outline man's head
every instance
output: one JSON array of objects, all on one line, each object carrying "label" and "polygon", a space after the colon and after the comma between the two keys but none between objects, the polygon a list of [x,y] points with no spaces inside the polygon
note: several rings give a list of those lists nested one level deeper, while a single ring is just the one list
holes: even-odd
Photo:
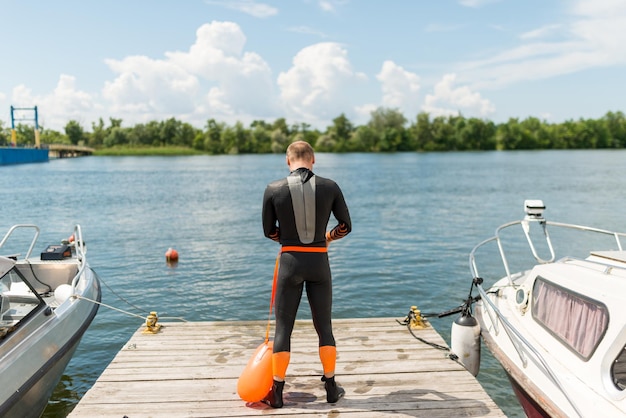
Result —
[{"label": "man's head", "polygon": [[311,145],[304,141],[297,141],[290,144],[287,149],[286,160],[291,172],[301,167],[305,167],[311,170],[315,161],[314,151]]}]

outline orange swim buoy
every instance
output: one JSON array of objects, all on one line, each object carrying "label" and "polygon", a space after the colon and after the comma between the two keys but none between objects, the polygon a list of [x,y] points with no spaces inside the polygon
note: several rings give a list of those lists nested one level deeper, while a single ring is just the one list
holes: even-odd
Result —
[{"label": "orange swim buoy", "polygon": [[166,251],[165,255],[166,261],[169,262],[177,262],[178,260],[178,253],[175,249],[171,248],[170,248]]},{"label": "orange swim buoy", "polygon": [[272,386],[273,380],[272,363],[273,341],[268,342],[264,342],[258,346],[239,378],[237,385],[237,391],[241,399],[248,402],[257,402],[262,400],[269,392]]}]

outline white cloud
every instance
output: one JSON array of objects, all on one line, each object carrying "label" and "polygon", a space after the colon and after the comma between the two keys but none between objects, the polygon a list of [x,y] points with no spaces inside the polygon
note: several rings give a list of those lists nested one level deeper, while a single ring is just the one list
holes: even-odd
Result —
[{"label": "white cloud", "polygon": [[340,44],[327,42],[313,45],[302,49],[294,58],[290,69],[279,74],[278,81],[281,99],[289,116],[314,122],[335,117],[354,107],[351,93],[358,87],[359,83],[366,79],[365,75],[354,71],[347,57],[347,51]]},{"label": "white cloud", "polygon": [[238,25],[230,22],[214,22],[200,26],[196,33],[196,42],[186,51],[166,52],[164,59],[154,59],[143,56],[133,56],[118,60],[106,60],[107,65],[118,75],[113,81],[106,82],[102,95],[111,102],[113,111],[122,112],[132,119],[146,120],[174,115],[182,120],[202,125],[209,115],[216,118],[224,117],[224,121],[231,122],[242,119],[246,121],[257,116],[267,116],[276,106],[270,67],[257,53],[244,52],[246,38]]},{"label": "white cloud", "polygon": [[493,113],[495,109],[492,103],[488,99],[483,99],[479,93],[473,91],[467,86],[456,87],[456,74],[446,74],[440,82],[435,85],[434,93],[426,96],[422,110],[434,116],[456,115],[460,113],[467,117],[485,117]]},{"label": "white cloud", "polygon": [[253,0],[237,0],[239,1],[231,0],[205,0],[207,4],[219,6],[245,13],[258,18],[265,18],[273,16],[278,13],[278,9],[264,3],[259,3]]},{"label": "white cloud", "polygon": [[[569,22],[548,25],[520,34],[521,44],[513,48],[486,59],[466,63],[456,71],[466,79],[472,79],[472,87],[476,89],[491,88],[501,88],[510,84],[530,80],[544,79],[594,68],[622,65],[626,65],[626,55],[623,51],[623,46],[626,42],[626,3],[618,0],[579,0],[571,6],[571,16]],[[559,39],[550,42],[542,39],[554,33],[559,34]]]},{"label": "white cloud", "polygon": [[578,0],[573,4],[572,9],[573,13],[582,17],[599,18],[615,16],[617,13],[623,15],[626,11],[626,4],[621,0]]},{"label": "white cloud", "polygon": [[110,69],[118,75],[114,80],[106,82],[102,92],[103,97],[111,102],[113,113],[124,114],[144,114],[148,121],[153,114],[166,115],[174,112],[183,114],[193,111],[193,99],[198,90],[198,79],[176,64],[162,60],[156,60],[143,56],[131,56],[118,61],[110,59],[105,61]]},{"label": "white cloud", "polygon": [[241,113],[262,116],[267,115],[268,111],[276,109],[274,86],[270,67],[261,56],[255,53],[242,51],[247,39],[237,24],[229,22],[214,22],[201,26],[197,31],[196,41],[187,52],[165,53],[169,60],[201,78],[215,85],[209,94],[211,108],[225,109],[229,108],[229,114]]},{"label": "white cloud", "polygon": [[332,12],[334,11],[334,7],[332,3],[330,1],[322,0],[318,2],[321,9],[328,12]]},{"label": "white cloud", "polygon": [[391,61],[385,61],[380,72],[376,77],[380,81],[382,89],[382,106],[390,108],[396,108],[407,115],[416,115],[419,108],[418,102],[420,86],[420,82],[419,78],[416,74],[406,71],[405,69]]},{"label": "white cloud", "polygon": [[34,95],[30,89],[23,85],[16,86],[13,90],[11,100],[16,107],[30,107],[37,105],[39,113],[42,117],[39,124],[45,128],[52,129],[61,129],[66,125],[69,120],[76,120],[80,122],[84,122],[86,117],[90,117],[101,110],[100,106],[96,105],[94,96],[86,92],[77,89],[75,77],[65,74],[61,74],[56,86],[51,93],[44,95]]}]

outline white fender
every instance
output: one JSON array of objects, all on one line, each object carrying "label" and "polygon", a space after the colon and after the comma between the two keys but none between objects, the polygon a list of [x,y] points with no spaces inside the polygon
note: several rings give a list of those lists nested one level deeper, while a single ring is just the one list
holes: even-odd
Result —
[{"label": "white fender", "polygon": [[68,284],[61,284],[55,289],[54,294],[55,299],[58,304],[60,305],[67,300],[72,296],[72,287]]},{"label": "white fender", "polygon": [[461,315],[456,319],[452,325],[451,334],[451,352],[457,355],[459,361],[472,375],[477,376],[479,372],[480,364],[480,354],[481,350],[480,337],[480,326],[475,318],[471,316],[465,316]]}]

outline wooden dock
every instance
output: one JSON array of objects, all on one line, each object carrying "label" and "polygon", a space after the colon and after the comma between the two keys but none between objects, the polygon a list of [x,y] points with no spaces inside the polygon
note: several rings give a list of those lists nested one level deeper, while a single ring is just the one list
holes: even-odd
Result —
[{"label": "wooden dock", "polygon": [[[273,409],[261,403],[246,403],[238,397],[236,388],[238,377],[258,345],[263,342],[267,321],[164,323],[160,333],[152,335],[142,333],[143,326],[135,333],[68,417],[129,417],[235,417],[270,416],[311,418],[316,417],[501,417],[505,416],[472,375],[460,365],[446,357],[447,352],[432,347],[417,340],[393,318],[335,319],[333,323],[338,350],[337,382],[346,389],[346,395],[335,404],[326,403],[317,346],[317,339],[311,321],[297,321],[292,338],[292,353],[285,386],[285,406],[281,409]],[[413,331],[420,338],[441,345],[447,345],[432,327]]]}]

